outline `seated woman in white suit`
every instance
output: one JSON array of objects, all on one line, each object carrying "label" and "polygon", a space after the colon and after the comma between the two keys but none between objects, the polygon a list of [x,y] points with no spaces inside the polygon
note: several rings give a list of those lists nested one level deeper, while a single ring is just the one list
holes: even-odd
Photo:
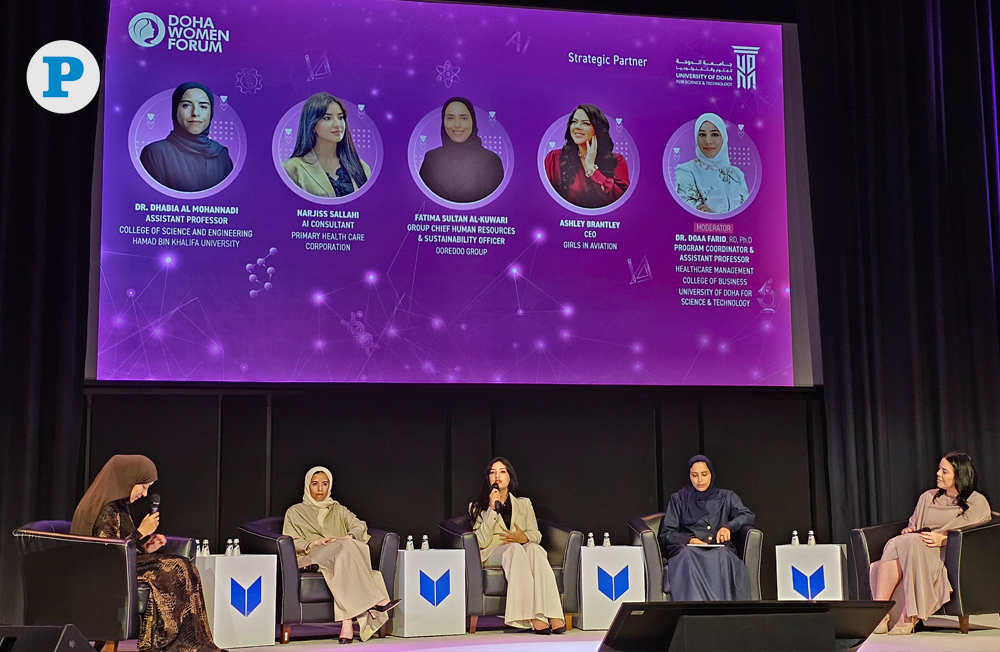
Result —
[{"label": "seated woman in white suit", "polygon": [[532,628],[536,634],[565,633],[566,627],[560,597],[554,574],[544,549],[539,545],[542,537],[530,499],[512,495],[517,489],[516,473],[508,461],[498,456],[487,467],[483,486],[476,500],[469,505],[470,523],[477,537],[484,566],[502,566],[508,585],[504,620],[507,625],[520,628]]}]

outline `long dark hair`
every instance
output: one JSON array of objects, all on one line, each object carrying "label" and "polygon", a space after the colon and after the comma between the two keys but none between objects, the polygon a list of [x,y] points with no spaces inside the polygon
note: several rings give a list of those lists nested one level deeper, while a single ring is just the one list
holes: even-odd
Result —
[{"label": "long dark hair", "polygon": [[571,127],[576,110],[583,110],[594,128],[598,146],[598,156],[596,163],[601,172],[607,175],[612,175],[617,166],[617,160],[614,155],[614,143],[610,135],[610,125],[608,119],[597,106],[590,104],[580,104],[570,114],[564,136],[565,143],[561,150],[560,163],[560,179],[558,191],[561,196],[568,198],[569,188],[572,184],[581,166],[579,155],[579,146],[572,140]]},{"label": "long dark hair", "polygon": [[344,113],[345,132],[343,138],[337,145],[336,151],[340,162],[359,189],[368,179],[355,146],[348,124],[348,113],[344,104],[338,99],[328,93],[321,92],[313,95],[305,103],[301,111],[295,147],[291,157],[303,157],[313,150],[316,144],[317,137],[314,131],[315,125],[326,115],[329,104],[336,103]]},{"label": "long dark hair", "polygon": [[482,486],[476,499],[470,504],[469,511],[469,527],[474,529],[476,521],[480,518],[481,514],[489,509],[489,495],[492,490],[492,486],[489,480],[489,473],[495,463],[500,462],[506,467],[510,480],[508,487],[508,493],[516,493],[518,489],[518,484],[516,472],[510,462],[505,457],[494,457],[485,468]]},{"label": "long dark hair", "polygon": [[[953,467],[955,479],[955,488],[958,493],[956,501],[961,508],[963,516],[969,507],[967,500],[971,494],[978,491],[977,474],[971,457],[965,453],[954,451],[943,456]],[[939,488],[934,499],[946,494],[945,490]]]}]

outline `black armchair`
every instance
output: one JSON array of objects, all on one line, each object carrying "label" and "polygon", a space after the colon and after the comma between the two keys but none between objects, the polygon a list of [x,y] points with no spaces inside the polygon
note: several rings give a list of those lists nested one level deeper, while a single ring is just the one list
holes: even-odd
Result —
[{"label": "black armchair", "polygon": [[[469,618],[469,633],[475,633],[479,615],[493,616],[505,613],[507,584],[502,567],[482,566],[478,541],[468,524],[468,516],[464,515],[442,522],[439,527],[444,547],[464,549],[466,562],[467,614]],[[562,600],[567,628],[572,627],[571,614],[579,613],[580,598],[579,594],[580,550],[583,540],[583,533],[543,520],[537,520],[542,537],[541,546],[546,550]]]},{"label": "black armchair", "polygon": [[[38,521],[24,525],[13,533],[18,548],[24,599],[24,624],[29,626],[74,624],[88,640],[110,642],[111,649],[117,649],[117,641],[138,638],[141,616],[145,609],[149,594],[149,586],[137,581],[135,541],[70,535],[70,521]],[[167,542],[160,552],[193,558],[195,548],[191,538],[167,537]]]},{"label": "black armchair", "polygon": [[[632,546],[642,546],[646,576],[646,600],[653,602],[670,601],[670,590],[667,572],[668,563],[661,553],[658,538],[659,527],[664,513],[661,512],[628,520]],[[761,600],[760,582],[761,562],[763,550],[763,532],[748,524],[733,534],[733,539],[738,555],[747,566],[750,578],[751,600]]]},{"label": "black armchair", "polygon": [[[945,565],[953,591],[949,602],[945,603],[938,613],[958,617],[961,633],[969,633],[969,615],[1000,613],[1000,513],[993,511],[991,520],[985,523],[948,531]],[[852,575],[850,584],[857,587],[857,600],[872,600],[869,570],[872,563],[879,560],[888,541],[899,534],[907,526],[908,520],[852,530],[849,542],[849,571]]]},{"label": "black armchair", "polygon": [[[335,621],[333,597],[321,573],[300,570],[297,565],[296,553],[291,537],[282,534],[284,518],[280,516],[260,519],[240,526],[241,552],[253,554],[268,554],[277,555],[277,623],[281,625],[281,644],[289,643],[292,624],[331,623]],[[399,537],[397,533],[371,528],[367,531],[371,537],[367,544],[370,551],[373,569],[381,571],[391,600],[393,595]],[[385,637],[384,626],[379,636]]]}]

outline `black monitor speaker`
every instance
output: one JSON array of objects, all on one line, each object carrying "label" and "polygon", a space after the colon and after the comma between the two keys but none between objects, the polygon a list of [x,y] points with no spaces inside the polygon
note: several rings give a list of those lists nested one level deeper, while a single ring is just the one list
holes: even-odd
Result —
[{"label": "black monitor speaker", "polygon": [[94,648],[73,624],[61,626],[0,626],[0,652],[95,652]]},{"label": "black monitor speaker", "polygon": [[602,652],[830,652],[855,648],[866,639],[893,605],[891,601],[882,602],[836,601],[826,602],[757,601],[753,602],[662,602],[626,603],[621,606],[600,648]]}]

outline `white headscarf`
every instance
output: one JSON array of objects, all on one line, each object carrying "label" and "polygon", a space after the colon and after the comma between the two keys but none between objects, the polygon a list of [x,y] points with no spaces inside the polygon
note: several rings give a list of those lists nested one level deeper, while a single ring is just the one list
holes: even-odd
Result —
[{"label": "white headscarf", "polygon": [[[317,521],[321,532],[327,515],[335,502],[331,497],[333,477],[331,472],[325,467],[321,466],[316,466],[309,470],[305,477],[303,502],[318,509]],[[310,491],[310,485],[312,477],[317,473],[324,473],[330,482],[331,491],[324,500],[318,501],[313,498]]]},{"label": "white headscarf", "polygon": [[[695,122],[694,131],[696,155],[703,167],[712,170],[717,170],[730,167],[730,163],[728,153],[728,134],[725,122],[719,115],[712,113],[703,113]],[[706,121],[711,123],[716,126],[722,137],[723,143],[715,157],[711,158],[706,157],[699,146],[698,139],[698,133],[702,126]]]}]

